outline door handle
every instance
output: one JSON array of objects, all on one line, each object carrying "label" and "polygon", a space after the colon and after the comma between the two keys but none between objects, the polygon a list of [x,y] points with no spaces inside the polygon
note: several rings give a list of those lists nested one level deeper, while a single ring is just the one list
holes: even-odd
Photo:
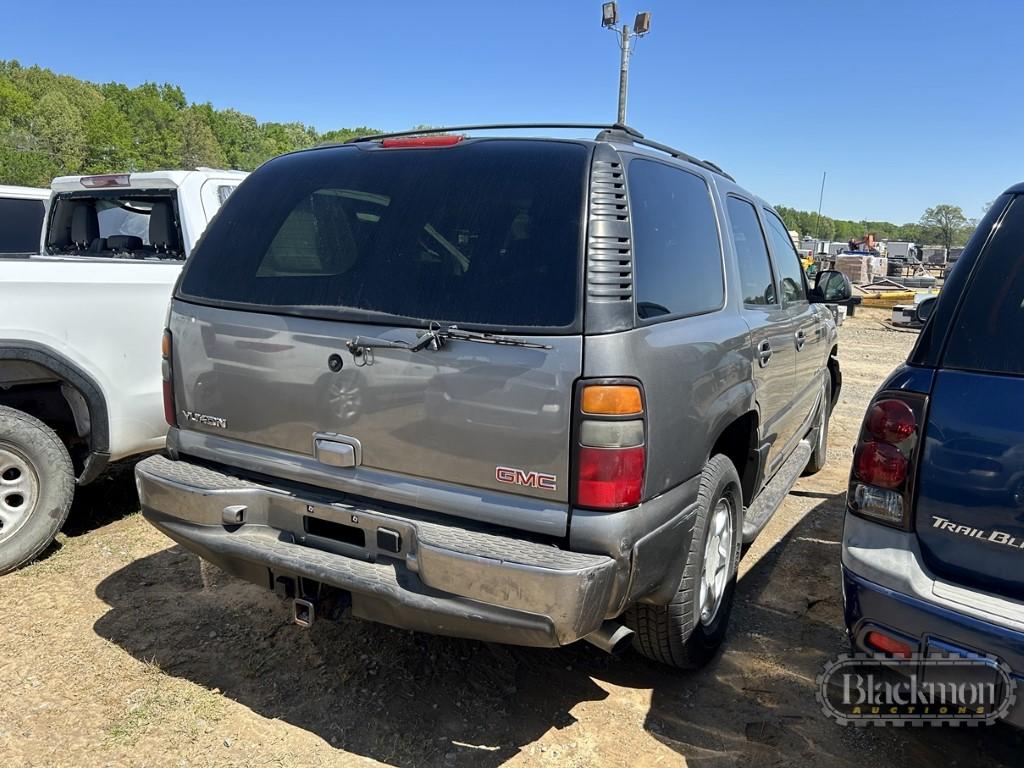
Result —
[{"label": "door handle", "polygon": [[805,344],[806,340],[805,332],[802,330],[798,330],[795,334],[795,342],[797,350],[802,350]]},{"label": "door handle", "polygon": [[763,340],[758,346],[758,358],[759,366],[763,368],[767,366],[769,363],[773,353],[769,340]]}]

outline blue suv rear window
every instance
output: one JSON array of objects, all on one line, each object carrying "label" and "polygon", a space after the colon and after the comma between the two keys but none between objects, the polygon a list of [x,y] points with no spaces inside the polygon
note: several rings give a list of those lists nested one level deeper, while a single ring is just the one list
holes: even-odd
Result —
[{"label": "blue suv rear window", "polygon": [[944,360],[945,367],[994,373],[1024,375],[1024,354],[1021,350],[1020,339],[1024,337],[1024,201],[1018,196],[1012,203],[981,257],[972,277],[951,332]]},{"label": "blue suv rear window", "polygon": [[588,148],[569,142],[484,140],[431,149],[332,148],[293,154],[272,160],[249,177],[228,200],[195,251],[182,278],[180,294],[185,299],[299,314],[363,312],[408,319],[503,327],[567,328],[576,322],[579,308],[581,235]]}]

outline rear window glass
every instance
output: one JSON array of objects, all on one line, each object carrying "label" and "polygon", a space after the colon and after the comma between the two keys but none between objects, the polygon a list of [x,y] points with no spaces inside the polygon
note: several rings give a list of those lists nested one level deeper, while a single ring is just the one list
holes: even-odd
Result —
[{"label": "rear window glass", "polygon": [[42,200],[18,199],[0,199],[0,253],[35,253],[39,251],[44,205]]},{"label": "rear window glass", "polygon": [[583,145],[554,142],[486,140],[435,149],[363,149],[352,147],[298,153],[273,160],[247,179],[228,199],[189,262],[179,291],[184,298],[260,307],[301,314],[358,310],[417,320],[505,327],[521,326],[557,328],[575,324],[579,300],[581,231],[587,151]]},{"label": "rear window glass", "polygon": [[947,367],[996,373],[1024,375],[1024,358],[1019,341],[1024,335],[1024,204],[1019,197],[1014,200],[983,254],[965,294],[949,340],[944,362]]},{"label": "rear window glass", "polygon": [[628,187],[634,241],[637,314],[642,320],[671,315],[693,315],[720,308],[724,300],[724,280],[720,242],[709,190],[705,181],[699,176],[659,162],[636,159],[629,164]]}]

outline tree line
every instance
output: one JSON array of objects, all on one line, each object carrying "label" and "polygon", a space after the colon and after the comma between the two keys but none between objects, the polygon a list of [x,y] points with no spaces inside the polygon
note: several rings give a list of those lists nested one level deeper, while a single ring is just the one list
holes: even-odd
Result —
[{"label": "tree line", "polygon": [[216,109],[210,104],[189,103],[181,87],[171,84],[145,83],[133,88],[120,83],[95,84],[35,66],[25,68],[16,61],[0,60],[0,183],[46,187],[55,176],[205,166],[251,170],[270,157],[323,142],[342,141],[357,135],[379,132],[362,126],[321,132],[299,122],[259,122],[253,117],[233,109]]},{"label": "tree line", "polygon": [[[133,88],[120,83],[95,84],[35,66],[25,68],[16,61],[0,60],[0,183],[46,187],[55,176],[204,166],[250,170],[275,155],[325,142],[340,142],[357,135],[380,132],[366,127],[341,128],[322,133],[300,122],[258,122],[254,117],[232,109],[216,109],[209,103],[189,103],[181,87],[171,84],[145,83]],[[897,225],[888,222],[839,220],[783,206],[776,207],[790,230],[822,239],[845,241],[873,232],[876,238],[951,245],[963,244],[974,227],[957,206],[941,205],[927,210],[918,223]]]},{"label": "tree line", "polygon": [[809,236],[826,240],[844,242],[854,239],[860,240],[870,232],[878,240],[908,241],[920,244],[943,245],[947,248],[964,245],[977,225],[977,221],[968,219],[960,207],[949,204],[939,204],[926,210],[918,222],[899,225],[882,221],[859,221],[835,219],[814,212],[802,211],[780,205],[775,207],[788,228],[799,233],[800,237]]}]

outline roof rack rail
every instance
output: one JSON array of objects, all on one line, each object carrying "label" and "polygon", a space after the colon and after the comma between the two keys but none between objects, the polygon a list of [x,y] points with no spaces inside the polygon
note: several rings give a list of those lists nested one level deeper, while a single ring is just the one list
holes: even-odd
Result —
[{"label": "roof rack rail", "polygon": [[[627,125],[615,123],[502,123],[500,124],[480,124],[412,129],[405,131],[363,135],[347,139],[343,144],[361,143],[390,138],[397,138],[430,134],[442,134],[484,130],[535,129],[600,129],[597,140],[613,140],[640,145],[663,152],[675,158],[684,160],[716,173],[732,181],[736,180],[715,163],[697,158],[682,151],[646,138],[640,131]],[[317,146],[332,146],[331,142]]]},{"label": "roof rack rail", "polygon": [[396,138],[428,134],[449,133],[456,133],[477,130],[540,129],[601,129],[605,131],[617,131],[632,137],[643,138],[642,134],[635,129],[625,125],[616,123],[611,124],[605,123],[508,123],[506,124],[483,124],[456,126],[422,128],[403,131],[359,136],[348,139],[344,143],[359,143],[388,138]]},{"label": "roof rack rail", "polygon": [[663,152],[674,158],[686,161],[722,176],[735,183],[734,178],[715,163],[697,158],[687,153],[664,144],[648,139],[637,132],[623,132],[616,126],[604,130],[598,135],[597,140],[609,140],[620,141],[650,148]]}]

